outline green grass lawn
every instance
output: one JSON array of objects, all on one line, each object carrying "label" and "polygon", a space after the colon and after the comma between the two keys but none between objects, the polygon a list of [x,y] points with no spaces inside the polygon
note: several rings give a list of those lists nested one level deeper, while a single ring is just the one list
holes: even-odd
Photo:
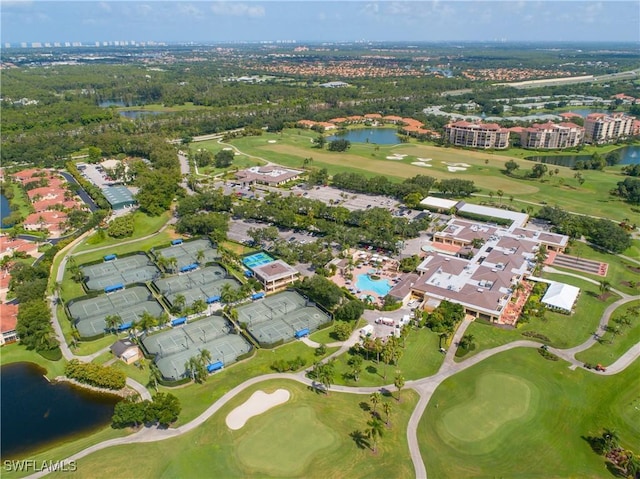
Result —
[{"label": "green grass lawn", "polygon": [[[210,404],[237,385],[250,378],[257,376],[277,372],[270,367],[277,359],[290,360],[300,356],[306,361],[306,367],[310,367],[314,362],[322,358],[315,356],[315,350],[300,342],[293,342],[272,350],[259,349],[251,358],[230,366],[208,377],[207,381],[201,384],[193,384],[176,388],[159,387],[160,392],[170,392],[179,398],[183,408],[177,426],[188,422],[203,412]],[[326,355],[336,352],[337,348],[327,348]],[[141,384],[146,384],[147,380],[143,380]]]},{"label": "green grass lawn", "polygon": [[603,458],[592,451],[584,437],[595,436],[608,427],[618,431],[623,446],[634,449],[640,444],[640,411],[634,406],[640,398],[637,379],[640,374],[640,362],[636,362],[622,373],[609,377],[597,376],[585,370],[568,370],[566,362],[545,361],[535,350],[519,349],[499,354],[444,381],[435,392],[418,427],[420,448],[430,477],[445,478],[478,477],[545,477],[578,477],[583,478],[612,477],[606,470]]},{"label": "green grass lawn", "polygon": [[[351,368],[347,363],[350,357],[349,353],[342,355],[336,359],[336,384],[352,386],[375,386],[393,383],[394,377],[398,374],[402,374],[406,380],[413,380],[429,376],[437,372],[443,360],[443,356],[439,351],[439,336],[428,329],[424,328],[417,330],[412,330],[407,338],[405,347],[398,365],[387,365],[381,360],[377,364],[375,355],[370,354],[370,359],[363,362],[361,375],[358,382],[354,381],[350,374]],[[386,380],[384,377],[386,368]]]},{"label": "green grass lawn", "polygon": [[[333,393],[327,396],[309,391],[307,387],[292,381],[278,380],[259,384],[241,393],[202,426],[180,437],[155,443],[120,446],[100,451],[78,461],[78,471],[73,475],[95,479],[113,477],[122,474],[122,458],[126,456],[126,467],[139,478],[178,477],[182,478],[213,477],[228,478],[239,477],[334,477],[341,478],[394,477],[410,477],[414,472],[409,458],[406,434],[406,425],[417,398],[415,393],[407,391],[401,403],[388,399],[392,404],[390,427],[385,427],[384,435],[379,441],[376,455],[368,447],[359,447],[349,435],[355,431],[364,431],[369,415],[359,405],[367,396]],[[288,390],[291,396],[288,402],[249,420],[243,428],[233,431],[226,426],[225,419],[230,412],[245,401],[257,390],[271,392],[280,388]]]},{"label": "green grass lawn", "polygon": [[[231,143],[245,153],[294,168],[302,168],[304,158],[313,158],[310,167],[327,168],[330,174],[341,172],[357,172],[367,176],[382,175],[396,181],[419,174],[442,178],[458,177],[473,180],[484,194],[502,189],[507,197],[511,195],[515,198],[538,203],[545,201],[552,205],[557,204],[568,210],[620,220],[634,216],[630,205],[608,195],[617,182],[623,179],[619,166],[607,168],[603,171],[582,171],[585,183],[580,186],[574,177],[575,171],[567,167],[557,166],[558,173],[551,177],[545,177],[543,181],[524,178],[524,172],[530,170],[534,162],[520,159],[509,151],[503,152],[489,152],[440,147],[414,142],[396,145],[353,144],[347,153],[335,153],[314,148],[311,140],[318,136],[315,132],[293,129],[277,133],[266,133],[258,137],[246,137],[232,140]],[[517,176],[510,177],[503,174],[504,163],[516,157],[520,165]],[[465,163],[469,165],[466,171],[449,172],[446,163]],[[411,164],[419,158],[430,158],[431,167],[422,167]],[[395,152],[408,155],[405,159],[396,162],[385,158]],[[528,157],[536,152],[528,152]]]},{"label": "green grass lawn", "polygon": [[499,346],[517,340],[536,340],[532,338],[526,337],[521,334],[527,331],[536,332],[547,336],[550,340],[549,344],[559,348],[567,348],[576,346],[587,340],[595,330],[604,311],[609,304],[620,298],[613,293],[606,301],[602,301],[596,297],[599,293],[598,286],[583,280],[559,274],[544,273],[544,278],[552,280],[562,282],[579,287],[582,291],[577,303],[575,315],[568,315],[547,311],[545,321],[534,319],[527,323],[523,324],[516,329],[502,329],[492,325],[475,322],[470,325],[466,333],[473,335],[476,349],[471,351],[461,358],[454,358],[457,362],[468,358],[483,350]]},{"label": "green grass lawn", "polygon": [[64,375],[64,369],[67,362],[63,359],[52,361],[46,359],[36,352],[28,350],[23,346],[18,343],[14,343],[3,346],[0,350],[0,365],[2,365],[19,362],[29,362],[37,364],[47,370],[46,376],[50,379],[52,379],[58,376]]},{"label": "green grass lawn", "polygon": [[[621,326],[621,334],[614,338],[612,334],[608,332],[603,335],[601,341],[597,343],[590,348],[576,355],[576,359],[584,362],[596,364],[598,363],[607,366],[613,363],[624,353],[640,341],[640,318],[631,316],[633,323],[629,326]],[[640,306],[640,301],[633,301],[617,308],[611,317],[612,319],[623,314],[630,308],[636,306]],[[614,322],[610,321],[610,325],[615,326]]]},{"label": "green grass lawn", "polygon": [[640,259],[640,240],[636,239],[633,239],[631,245],[628,249],[623,252],[623,255],[633,258]]},{"label": "green grass lawn", "polygon": [[321,344],[326,344],[338,341],[336,338],[332,336],[333,330],[333,326],[324,329],[316,332],[310,335],[309,337],[311,340]]},{"label": "green grass lawn", "polygon": [[156,232],[171,218],[171,212],[168,211],[158,216],[150,216],[138,210],[133,212],[134,224],[134,232],[131,237],[123,238],[113,238],[105,234],[104,240],[99,240],[96,232],[75,248],[74,252],[79,252],[101,247],[112,246],[118,246],[121,242],[133,240],[147,236]]},{"label": "green grass lawn", "polygon": [[599,282],[605,279],[610,282],[612,287],[628,294],[640,294],[640,288],[632,289],[625,283],[631,280],[638,282],[638,274],[631,269],[633,267],[640,267],[640,265],[624,259],[619,256],[601,252],[586,244],[581,242],[573,242],[566,254],[582,258],[603,262],[608,264],[607,276],[604,278],[600,276],[560,267],[552,265],[554,268],[590,278]]}]

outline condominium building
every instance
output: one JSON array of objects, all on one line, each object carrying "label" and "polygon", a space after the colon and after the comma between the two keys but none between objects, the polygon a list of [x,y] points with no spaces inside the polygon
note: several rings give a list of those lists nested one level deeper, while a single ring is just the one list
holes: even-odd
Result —
[{"label": "condominium building", "polygon": [[575,147],[581,144],[584,138],[585,129],[582,127],[573,123],[567,122],[556,124],[551,122],[540,124],[534,124],[527,128],[523,128],[520,134],[521,144],[523,148],[539,149],[561,149]]},{"label": "condominium building", "polygon": [[618,139],[625,138],[633,134],[633,130],[634,118],[623,113],[614,113],[609,115],[602,113],[590,113],[585,120],[585,141],[589,143],[594,143],[598,144],[610,142]]},{"label": "condominium building", "polygon": [[501,127],[497,124],[485,123],[472,123],[465,121],[458,121],[444,126],[445,137],[450,143],[456,146],[489,149],[506,149],[509,145],[509,130]]}]

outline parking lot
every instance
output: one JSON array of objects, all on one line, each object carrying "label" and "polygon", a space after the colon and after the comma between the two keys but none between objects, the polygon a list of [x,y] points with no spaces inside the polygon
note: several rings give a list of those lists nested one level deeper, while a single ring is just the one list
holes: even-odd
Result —
[{"label": "parking lot", "polygon": [[[251,229],[264,229],[271,225],[253,220],[232,219],[229,224],[229,229],[227,234],[228,238],[236,242],[245,243],[252,241],[247,232]],[[317,238],[306,232],[296,232],[290,229],[279,229],[279,235],[280,239],[301,244],[313,242],[317,240]]]},{"label": "parking lot", "polygon": [[111,182],[107,179],[103,169],[100,165],[92,164],[79,164],[78,167],[83,177],[84,177],[89,181],[99,188],[102,188],[106,186],[110,186]]}]

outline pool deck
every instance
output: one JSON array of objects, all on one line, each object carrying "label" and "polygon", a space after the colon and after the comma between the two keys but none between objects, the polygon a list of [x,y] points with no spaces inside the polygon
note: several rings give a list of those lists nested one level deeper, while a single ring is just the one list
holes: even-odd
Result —
[{"label": "pool deck", "polygon": [[338,270],[335,275],[329,278],[333,282],[340,287],[345,287],[358,296],[365,295],[372,296],[374,305],[382,306],[382,297],[374,291],[356,288],[357,278],[361,275],[366,275],[375,270],[375,274],[379,276],[381,280],[387,280],[391,289],[403,274],[398,271],[398,261],[391,259],[385,259],[379,255],[361,251],[354,251],[352,257],[354,266],[351,272],[352,280],[345,278],[345,274],[349,274],[348,268],[345,269],[344,273]]}]

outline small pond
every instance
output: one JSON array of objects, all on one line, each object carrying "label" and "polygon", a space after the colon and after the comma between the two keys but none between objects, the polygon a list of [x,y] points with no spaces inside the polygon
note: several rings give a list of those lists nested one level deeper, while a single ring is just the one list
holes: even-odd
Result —
[{"label": "small pond", "polygon": [[[584,161],[591,159],[591,155],[563,155],[559,156],[547,155],[537,155],[533,156],[525,157],[526,160],[535,161],[560,166],[573,167],[577,161],[581,160]],[[623,165],[636,164],[640,163],[640,146],[633,145],[614,150],[619,153],[621,160],[619,164]]]},{"label": "small pond", "polygon": [[400,143],[396,129],[386,128],[365,128],[363,129],[348,130],[345,134],[335,135],[328,137],[326,141],[333,141],[339,139],[344,139],[349,141],[352,143],[369,143],[381,145],[391,145]]},{"label": "small pond", "polygon": [[0,368],[0,386],[2,391],[0,405],[2,420],[0,424],[0,447],[3,459],[26,458],[29,453],[47,446],[88,434],[110,424],[115,404],[120,400],[119,396],[94,392],[65,383],[51,384],[44,375],[46,371],[33,363],[21,362],[5,365]]}]

